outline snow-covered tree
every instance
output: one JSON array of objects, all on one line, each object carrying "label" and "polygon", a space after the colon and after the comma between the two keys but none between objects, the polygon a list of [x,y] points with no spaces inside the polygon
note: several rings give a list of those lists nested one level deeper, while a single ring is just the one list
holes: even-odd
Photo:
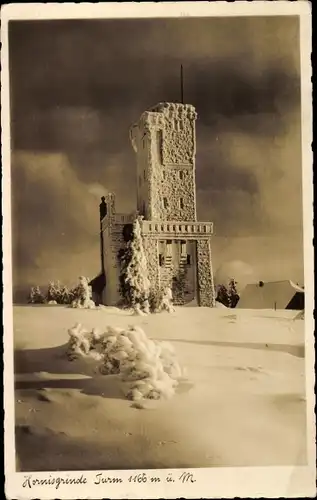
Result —
[{"label": "snow-covered tree", "polygon": [[216,301],[222,304],[227,307],[230,307],[230,303],[228,294],[228,290],[226,286],[222,284],[217,287],[217,294]]},{"label": "snow-covered tree", "polygon": [[71,304],[71,303],[73,299],[71,291],[69,290],[67,286],[62,284],[60,281],[54,282],[53,281],[49,283],[49,284],[47,292],[47,301],[50,302],[54,301],[58,304]]},{"label": "snow-covered tree", "polygon": [[237,290],[237,283],[235,279],[231,278],[228,283],[227,285],[222,284],[218,286],[216,300],[221,303],[227,307],[231,308],[235,308],[238,302],[240,297]]},{"label": "snow-covered tree", "polygon": [[137,218],[133,225],[133,235],[131,240],[127,244],[127,252],[129,259],[127,263],[124,280],[127,287],[130,304],[136,311],[141,310],[146,313],[149,308],[149,301],[148,303],[150,288],[150,283],[148,278],[147,263],[144,249],[139,220]]},{"label": "snow-covered tree", "polygon": [[86,308],[91,309],[95,307],[95,303],[92,300],[92,291],[87,278],[80,276],[79,279],[79,283],[74,291],[73,289],[74,299],[71,305],[75,308]]},{"label": "snow-covered tree", "polygon": [[126,306],[130,306],[130,288],[129,284],[126,279],[127,277],[127,269],[132,257],[132,251],[130,243],[126,243],[126,247],[120,249],[118,255],[118,259],[121,270],[119,278],[120,292],[122,299],[122,303]]},{"label": "snow-covered tree", "polygon": [[42,304],[46,302],[45,296],[44,295],[40,289],[39,285],[31,288],[28,300],[29,303],[36,304]]},{"label": "snow-covered tree", "polygon": [[60,303],[60,283],[58,282],[53,282],[53,281],[49,283],[49,284],[47,292],[47,300],[48,302],[53,301],[57,301],[55,302]]},{"label": "snow-covered tree", "polygon": [[237,280],[236,282],[233,278],[229,280],[228,291],[229,307],[234,308],[235,308],[240,298],[240,297],[237,290]]}]

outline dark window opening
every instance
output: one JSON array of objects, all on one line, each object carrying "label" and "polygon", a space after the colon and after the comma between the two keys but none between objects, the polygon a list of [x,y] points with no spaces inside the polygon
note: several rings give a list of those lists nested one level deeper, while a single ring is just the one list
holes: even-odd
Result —
[{"label": "dark window opening", "polygon": [[168,208],[168,201],[166,197],[164,197],[163,200],[164,207],[165,209]]},{"label": "dark window opening", "polygon": [[123,228],[123,237],[125,242],[128,242],[132,240],[133,238],[133,225],[131,224],[125,224]]},{"label": "dark window opening", "polygon": [[146,172],[145,169],[143,174],[145,175],[143,175],[144,179],[145,182],[146,178]]},{"label": "dark window opening", "polygon": [[191,257],[188,253],[187,256],[187,265],[191,265]]},{"label": "dark window opening", "polygon": [[157,136],[158,152],[159,162],[162,163],[163,157],[162,159],[163,139],[162,130],[160,130],[157,132]]},{"label": "dark window opening", "polygon": [[183,209],[184,207],[184,205],[183,198],[180,198],[180,208]]},{"label": "dark window opening", "polygon": [[179,176],[180,180],[183,180],[183,171],[179,171]]},{"label": "dark window opening", "polygon": [[161,254],[159,254],[159,266],[162,267],[164,266],[164,256]]}]

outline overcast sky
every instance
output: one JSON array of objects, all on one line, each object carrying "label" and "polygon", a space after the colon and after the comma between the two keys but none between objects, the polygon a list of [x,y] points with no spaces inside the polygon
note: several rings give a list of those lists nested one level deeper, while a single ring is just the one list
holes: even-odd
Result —
[{"label": "overcast sky", "polygon": [[128,134],[129,128],[143,111],[161,101],[178,101],[180,97],[180,63],[184,66],[184,99],[197,108],[197,194],[198,218],[215,222],[215,235],[213,246],[215,270],[226,260],[241,260],[250,265],[260,279],[303,279],[302,244],[299,26],[297,17],[249,17],[245,18],[191,18],[152,20],[123,20],[11,22],[9,30],[12,142],[13,250],[14,286],[22,286],[37,282],[43,284],[52,279],[75,281],[80,273],[91,277],[99,271],[98,203],[102,192],[113,191],[117,195],[117,211],[132,211],[136,203],[136,165]]}]

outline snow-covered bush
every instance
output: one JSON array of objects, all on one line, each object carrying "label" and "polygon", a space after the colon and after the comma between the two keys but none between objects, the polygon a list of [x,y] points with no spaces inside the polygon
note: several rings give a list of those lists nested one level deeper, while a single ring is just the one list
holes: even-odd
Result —
[{"label": "snow-covered bush", "polygon": [[222,284],[217,287],[217,294],[216,301],[230,308],[235,308],[240,298],[240,297],[237,290],[237,283],[234,279],[230,279],[227,285]]},{"label": "snow-covered bush", "polygon": [[166,310],[168,312],[174,312],[172,290],[170,286],[167,286],[164,290],[163,292],[162,299],[160,306],[160,310],[162,311]]},{"label": "snow-covered bush", "polygon": [[46,302],[46,299],[39,286],[36,286],[31,288],[30,293],[28,299],[28,303],[35,304],[42,304]]},{"label": "snow-covered bush", "polygon": [[73,299],[70,305],[74,308],[82,308],[91,309],[95,308],[95,304],[92,299],[92,292],[91,288],[88,283],[89,283],[88,279],[82,276],[79,279],[79,283],[76,288],[72,291],[73,295]]},{"label": "snow-covered bush", "polygon": [[152,289],[149,297],[149,301],[150,311],[154,313],[163,312],[161,311],[174,312],[175,310],[173,304],[172,288],[169,286],[166,287],[156,292],[156,294]]},{"label": "snow-covered bush", "polygon": [[73,360],[79,357],[88,358],[96,363],[100,372],[105,375],[118,374],[123,382],[124,393],[127,398],[132,400],[169,398],[173,396],[182,373],[173,348],[169,342],[160,342],[149,339],[141,328],[135,326],[125,330],[120,328],[108,327],[104,333],[99,333],[95,328],[91,331],[86,330],[80,324],[76,324],[73,328],[69,329],[69,341],[67,351],[68,359]]}]

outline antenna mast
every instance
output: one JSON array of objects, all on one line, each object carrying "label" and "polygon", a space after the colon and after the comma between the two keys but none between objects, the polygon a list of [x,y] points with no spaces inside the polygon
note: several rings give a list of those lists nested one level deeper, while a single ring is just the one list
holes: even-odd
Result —
[{"label": "antenna mast", "polygon": [[181,65],[180,73],[181,81],[180,80],[181,86],[181,103],[184,104],[184,89],[183,72],[183,65]]}]

